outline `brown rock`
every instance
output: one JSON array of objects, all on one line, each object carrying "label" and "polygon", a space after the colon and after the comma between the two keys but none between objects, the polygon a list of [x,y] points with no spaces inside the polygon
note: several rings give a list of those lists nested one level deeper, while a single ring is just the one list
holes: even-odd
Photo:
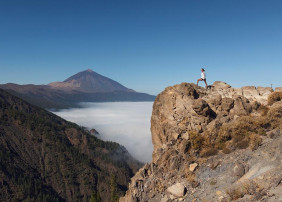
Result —
[{"label": "brown rock", "polygon": [[234,104],[234,100],[231,98],[224,98],[223,97],[221,106],[223,111],[228,111],[229,112],[232,107],[233,109]]},{"label": "brown rock", "polygon": [[244,165],[243,165],[240,163],[236,163],[233,169],[233,172],[235,176],[240,177],[244,175],[245,174],[245,170]]},{"label": "brown rock", "polygon": [[213,85],[215,88],[226,89],[231,88],[231,86],[224,82],[220,81],[215,81],[213,84]]},{"label": "brown rock", "polygon": [[172,135],[174,140],[177,140],[179,136],[179,134],[177,133],[173,133]]},{"label": "brown rock", "polygon": [[198,166],[198,164],[196,163],[191,164],[189,165],[189,169],[192,173]]},{"label": "brown rock", "polygon": [[189,134],[190,133],[186,132],[180,136],[184,139],[187,140],[189,139]]},{"label": "brown rock", "polygon": [[167,192],[177,197],[183,197],[185,195],[186,189],[181,183],[177,183],[171,186],[167,189]]},{"label": "brown rock", "polygon": [[275,92],[282,92],[282,87],[276,87],[275,90]]},{"label": "brown rock", "polygon": [[193,110],[199,115],[206,116],[206,117],[209,116],[214,118],[216,115],[214,111],[213,111],[205,100],[198,98],[200,99],[195,100],[194,104],[192,106]]}]

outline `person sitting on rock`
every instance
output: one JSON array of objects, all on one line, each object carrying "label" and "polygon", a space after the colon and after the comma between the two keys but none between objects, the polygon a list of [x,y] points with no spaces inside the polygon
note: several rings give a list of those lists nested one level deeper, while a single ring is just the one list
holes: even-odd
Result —
[{"label": "person sitting on rock", "polygon": [[202,70],[201,77],[201,78],[197,80],[197,87],[198,85],[199,80],[200,81],[204,81],[207,89],[208,87],[206,80],[206,74],[204,69],[202,67],[201,72]]}]

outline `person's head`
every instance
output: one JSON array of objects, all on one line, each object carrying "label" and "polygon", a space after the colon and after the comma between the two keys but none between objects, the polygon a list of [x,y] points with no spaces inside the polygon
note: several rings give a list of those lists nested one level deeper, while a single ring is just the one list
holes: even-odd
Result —
[{"label": "person's head", "polygon": [[201,71],[204,72],[206,70],[203,68],[201,68]]}]

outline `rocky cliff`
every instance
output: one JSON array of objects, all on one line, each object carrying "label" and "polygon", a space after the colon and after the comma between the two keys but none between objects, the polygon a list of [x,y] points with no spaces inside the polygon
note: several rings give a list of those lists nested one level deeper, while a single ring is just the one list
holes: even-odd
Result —
[{"label": "rocky cliff", "polygon": [[184,83],[167,88],[157,96],[153,108],[151,120],[151,129],[154,148],[152,162],[141,168],[132,179],[125,197],[121,198],[120,202],[143,201],[159,201],[163,202],[176,201],[229,201],[233,200],[244,201],[275,201],[282,200],[282,187],[281,183],[282,175],[282,136],[280,132],[282,128],[282,93],[278,87],[274,92],[271,88],[259,87],[245,87],[236,89],[223,82],[215,82],[208,90],[204,89],[193,84]]}]

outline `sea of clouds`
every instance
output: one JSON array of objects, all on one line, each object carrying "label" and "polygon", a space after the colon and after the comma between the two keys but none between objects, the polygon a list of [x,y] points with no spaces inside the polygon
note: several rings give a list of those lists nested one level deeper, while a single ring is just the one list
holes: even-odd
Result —
[{"label": "sea of clouds", "polygon": [[126,147],[130,154],[135,158],[143,162],[150,162],[152,158],[153,145],[152,144],[150,129],[150,121],[152,110],[153,102],[109,102],[105,103],[81,103],[83,108],[77,108],[59,111],[54,113],[67,120],[78,124],[78,125],[86,127],[90,129],[94,128],[100,133],[101,139],[111,141],[117,142]]}]

